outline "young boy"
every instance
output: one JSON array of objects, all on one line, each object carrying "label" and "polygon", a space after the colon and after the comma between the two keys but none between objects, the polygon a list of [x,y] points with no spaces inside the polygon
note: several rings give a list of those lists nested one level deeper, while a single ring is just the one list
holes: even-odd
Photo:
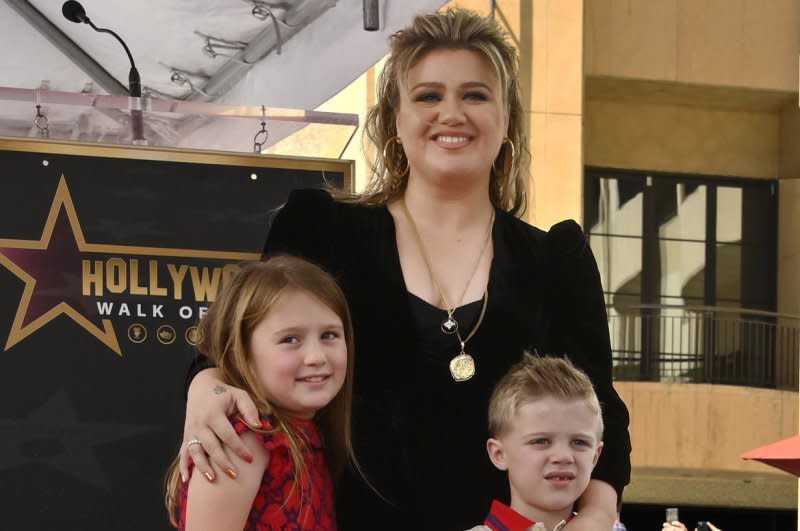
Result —
[{"label": "young boy", "polygon": [[589,378],[565,359],[553,357],[535,357],[525,353],[522,361],[511,368],[494,389],[489,406],[489,429],[491,436],[487,442],[487,450],[492,463],[499,469],[508,471],[511,496],[510,507],[495,500],[483,524],[475,527],[469,531],[559,531],[571,517],[574,503],[586,488],[602,447],[603,424],[599,402]]}]

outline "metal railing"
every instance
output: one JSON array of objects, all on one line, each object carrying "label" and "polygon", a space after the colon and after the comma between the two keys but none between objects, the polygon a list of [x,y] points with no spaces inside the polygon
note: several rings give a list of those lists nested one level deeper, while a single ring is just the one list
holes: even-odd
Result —
[{"label": "metal railing", "polygon": [[786,314],[727,307],[652,305],[638,305],[620,308],[608,307],[614,378],[618,380],[653,381],[687,383],[710,383],[797,390],[800,347],[800,317]]}]

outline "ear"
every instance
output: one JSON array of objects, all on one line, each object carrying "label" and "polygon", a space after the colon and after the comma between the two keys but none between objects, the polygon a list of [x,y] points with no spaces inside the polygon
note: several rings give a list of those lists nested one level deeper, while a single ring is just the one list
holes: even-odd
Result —
[{"label": "ear", "polygon": [[505,457],[502,440],[494,438],[488,438],[486,446],[488,455],[494,466],[500,470],[506,471],[509,468],[505,461]]},{"label": "ear", "polygon": [[596,466],[597,463],[600,455],[601,455],[603,447],[604,447],[604,444],[601,440],[598,445],[595,451],[595,453],[592,464],[592,467]]}]

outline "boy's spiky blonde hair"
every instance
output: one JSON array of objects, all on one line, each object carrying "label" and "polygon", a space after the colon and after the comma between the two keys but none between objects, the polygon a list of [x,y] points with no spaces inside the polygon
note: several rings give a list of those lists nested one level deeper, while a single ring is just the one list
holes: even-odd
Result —
[{"label": "boy's spiky blonde hair", "polygon": [[565,358],[546,356],[535,356],[525,352],[522,360],[513,366],[500,380],[493,391],[489,405],[489,429],[491,437],[498,438],[504,435],[511,427],[518,409],[523,405],[545,396],[552,396],[566,401],[583,400],[592,412],[598,415],[599,421],[597,437],[598,441],[602,440],[603,430],[603,423],[600,405],[592,383],[588,376]]}]

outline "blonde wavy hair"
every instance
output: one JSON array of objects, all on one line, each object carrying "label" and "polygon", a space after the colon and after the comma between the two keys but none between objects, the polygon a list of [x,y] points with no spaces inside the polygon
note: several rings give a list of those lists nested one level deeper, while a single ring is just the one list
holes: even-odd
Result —
[{"label": "blonde wavy hair", "polygon": [[364,142],[369,158],[372,175],[362,193],[345,197],[344,193],[335,193],[337,199],[366,204],[385,204],[402,196],[407,182],[407,158],[398,143],[389,141],[397,134],[395,123],[396,114],[400,101],[400,89],[410,68],[429,52],[439,49],[463,49],[478,52],[490,62],[495,70],[501,86],[503,102],[509,116],[508,141],[502,144],[491,170],[489,194],[492,204],[498,208],[518,216],[523,214],[527,206],[527,188],[529,176],[530,154],[527,144],[524,115],[518,79],[519,71],[517,51],[505,34],[493,20],[464,9],[451,9],[444,12],[417,16],[408,27],[395,33],[390,39],[390,53],[377,82],[377,102],[368,112],[365,123]]},{"label": "blonde wavy hair", "polygon": [[[283,411],[267,398],[250,369],[248,347],[252,332],[282,294],[290,290],[307,292],[333,311],[343,322],[347,352],[346,375],[341,389],[330,403],[317,412],[315,420],[324,440],[329,465],[334,478],[340,477],[350,462],[360,472],[353,450],[351,439],[351,415],[354,350],[352,322],[345,296],[332,276],[315,265],[302,259],[289,256],[275,256],[265,261],[242,264],[240,271],[226,282],[206,315],[199,323],[197,349],[211,360],[219,370],[225,383],[248,392],[260,414],[269,417],[273,430],[253,430],[268,434],[283,433],[287,436],[298,485],[306,485],[309,477],[303,458],[308,442],[301,428]],[[166,481],[166,503],[171,522],[177,527],[181,482],[177,459],[168,470]]]}]

